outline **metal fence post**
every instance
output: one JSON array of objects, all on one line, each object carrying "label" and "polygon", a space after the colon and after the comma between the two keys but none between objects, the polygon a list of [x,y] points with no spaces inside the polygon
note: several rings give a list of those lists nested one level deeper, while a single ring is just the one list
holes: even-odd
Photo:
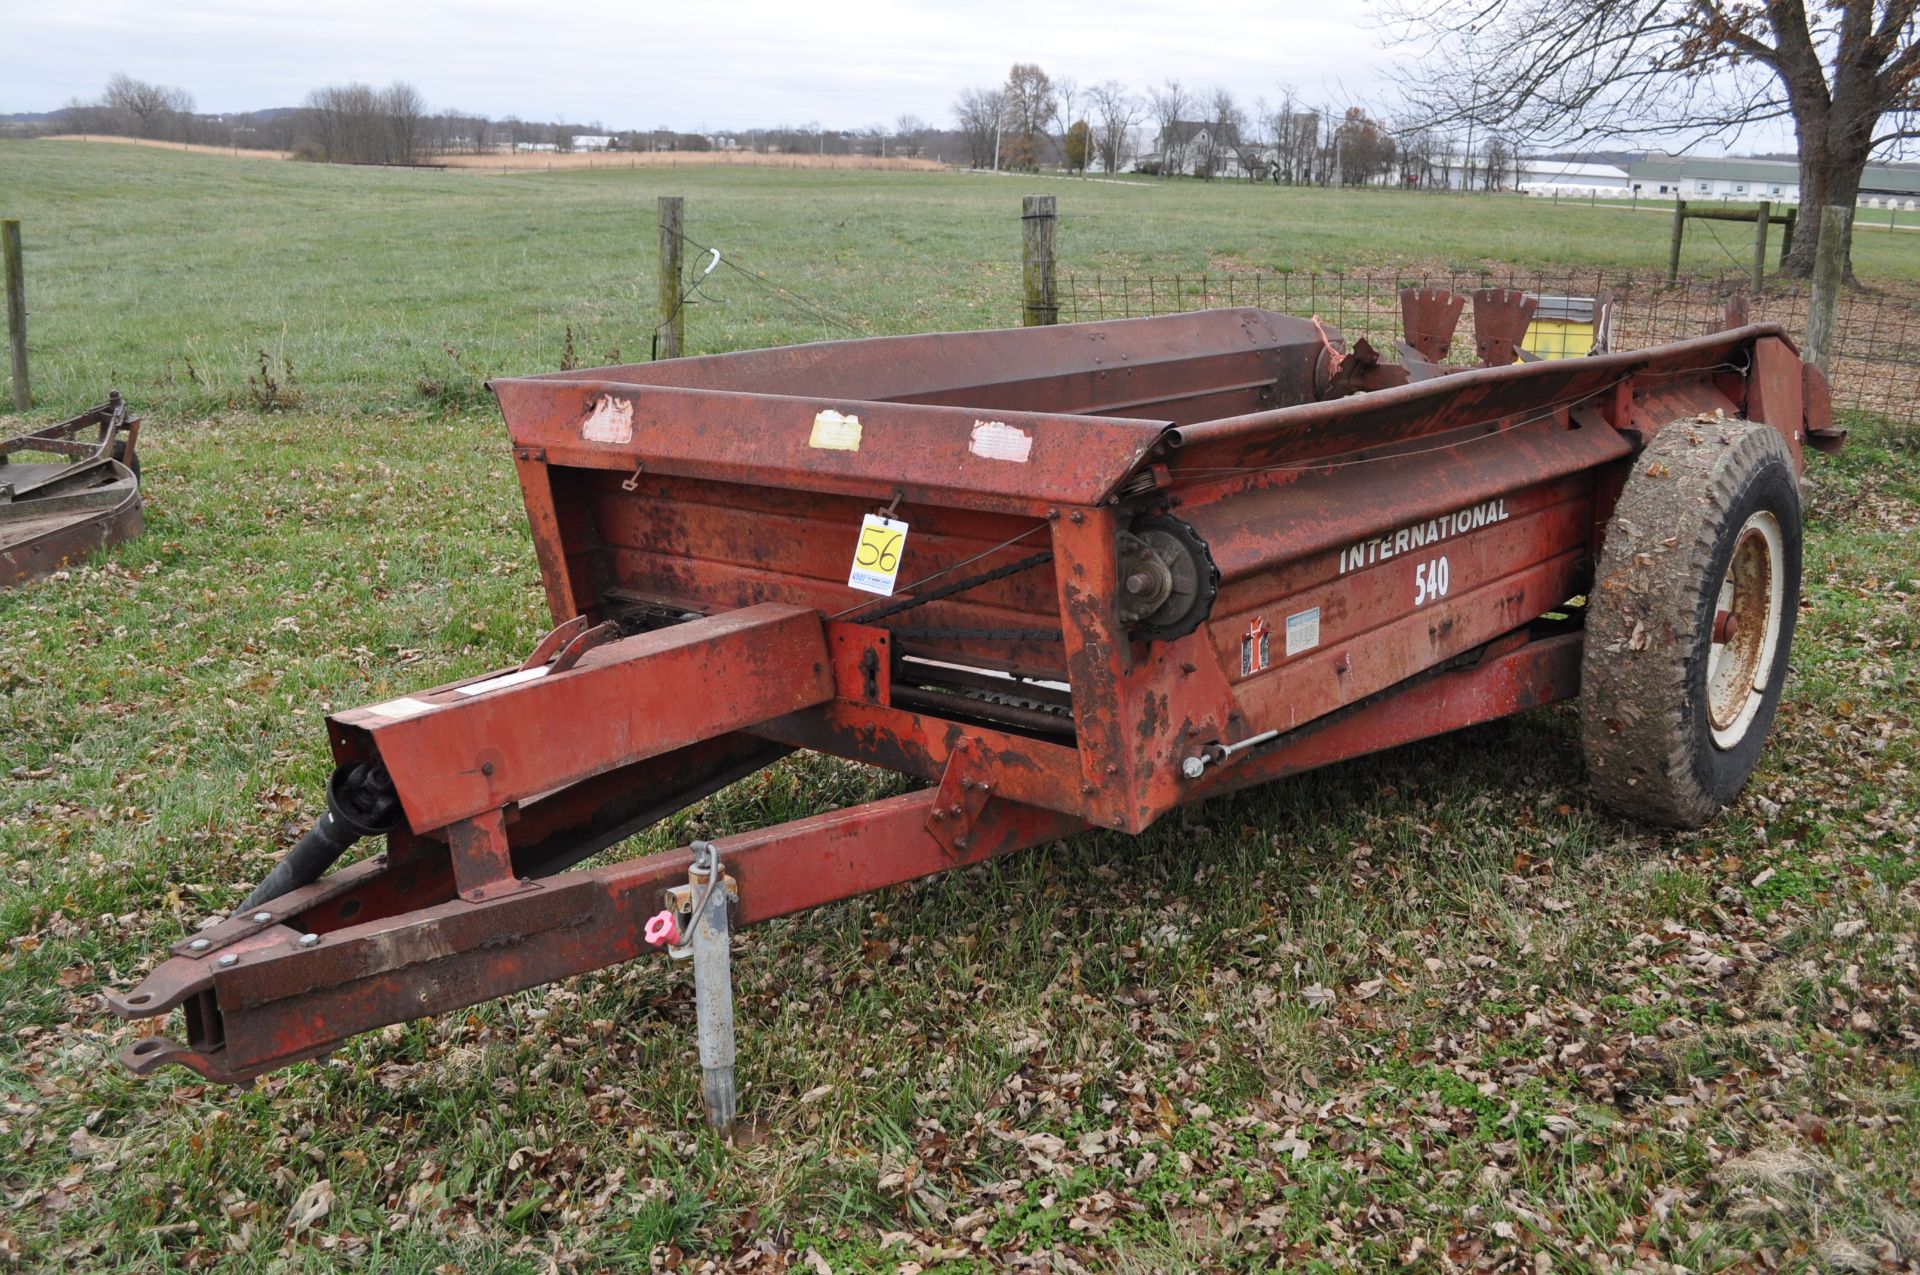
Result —
[{"label": "metal fence post", "polygon": [[12,402],[15,411],[24,412],[31,408],[26,329],[26,307],[20,222],[13,218],[0,223],[0,249],[3,253],[6,282],[8,326],[11,355]]},{"label": "metal fence post", "polygon": [[1054,263],[1055,196],[1045,195],[1023,197],[1023,278],[1024,300],[1023,326],[1053,325],[1059,321]]},{"label": "metal fence post", "polygon": [[1820,229],[1813,273],[1807,325],[1807,342],[1812,351],[1810,361],[1831,379],[1831,358],[1834,344],[1837,304],[1844,273],[1846,242],[1853,218],[1853,206],[1829,206],[1820,209]]},{"label": "metal fence post", "polygon": [[655,334],[654,352],[656,358],[678,358],[684,352],[683,259],[684,199],[677,196],[659,196],[658,203],[659,253],[658,288],[659,321]]},{"label": "metal fence post", "polygon": [[1761,290],[1765,271],[1767,242],[1771,215],[1771,202],[1760,201],[1755,223],[1755,242],[1752,263],[1752,273],[1751,291],[1757,295]]}]

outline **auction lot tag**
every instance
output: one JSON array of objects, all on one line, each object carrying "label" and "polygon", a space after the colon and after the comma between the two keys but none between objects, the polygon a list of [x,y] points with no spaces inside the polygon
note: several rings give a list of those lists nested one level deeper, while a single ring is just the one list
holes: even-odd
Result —
[{"label": "auction lot tag", "polygon": [[863,518],[853,563],[848,582],[849,587],[886,596],[893,594],[909,524],[874,514],[867,514]]}]

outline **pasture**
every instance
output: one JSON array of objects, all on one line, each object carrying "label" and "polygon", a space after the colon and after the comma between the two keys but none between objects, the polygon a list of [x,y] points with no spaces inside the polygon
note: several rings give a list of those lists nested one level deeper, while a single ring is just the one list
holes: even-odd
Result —
[{"label": "pasture", "polygon": [[[312,816],[327,770],[324,715],[520,660],[547,621],[503,433],[482,378],[645,355],[653,314],[653,198],[685,194],[688,233],[804,301],[803,309],[732,270],[715,273],[688,313],[690,353],[843,335],[990,326],[1017,318],[1020,194],[1058,193],[1065,267],[1112,272],[1434,265],[1659,265],[1669,224],[1645,213],[1528,201],[952,174],[731,169],[476,173],[338,169],[82,143],[0,142],[0,213],[26,222],[37,421],[78,410],[117,386],[142,413],[147,534],[90,564],[0,598],[0,1266],[98,1271],[979,1270],[1867,1270],[1920,1259],[1920,806],[1914,713],[1920,642],[1920,460],[1912,427],[1858,419],[1846,454],[1815,462],[1802,625],[1775,738],[1748,793],[1705,832],[1669,835],[1611,818],[1587,802],[1570,704],[1181,811],[1138,839],[1096,834],[748,931],[736,946],[745,1131],[728,1147],[703,1129],[688,973],[648,960],[382,1033],[236,1093],[176,1072],[140,1081],[111,1062],[132,1036],[100,1003],[172,942],[230,908]],[[889,792],[890,776],[802,757],[750,778],[614,853],[746,829]],[[1920,235],[1862,234],[1855,266],[1890,287],[1920,283]],[[1692,239],[1689,268],[1719,269],[1715,244]]]}]

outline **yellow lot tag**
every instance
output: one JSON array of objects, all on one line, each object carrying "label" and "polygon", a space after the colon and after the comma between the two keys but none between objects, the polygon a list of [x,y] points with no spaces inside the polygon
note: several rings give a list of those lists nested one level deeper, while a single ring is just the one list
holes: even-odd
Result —
[{"label": "yellow lot tag", "polygon": [[864,515],[848,582],[850,587],[886,596],[893,594],[909,524],[873,514]]}]

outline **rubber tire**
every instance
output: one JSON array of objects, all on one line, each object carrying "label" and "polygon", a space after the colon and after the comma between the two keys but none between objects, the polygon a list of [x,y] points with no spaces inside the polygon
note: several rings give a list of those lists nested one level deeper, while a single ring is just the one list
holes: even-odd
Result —
[{"label": "rubber tire", "polygon": [[[1802,580],[1802,519],[1796,470],[1785,440],[1769,425],[1739,420],[1684,420],[1665,426],[1636,460],[1608,525],[1587,612],[1581,686],[1581,739],[1592,793],[1602,803],[1631,818],[1674,827],[1699,827],[1717,814],[1745,787],[1771,726],[1786,675]],[[1780,524],[1784,565],[1783,609],[1774,660],[1757,712],[1738,742],[1724,750],[1713,743],[1707,711],[1707,663],[1721,585],[1742,527],[1759,510],[1771,511]]]}]

